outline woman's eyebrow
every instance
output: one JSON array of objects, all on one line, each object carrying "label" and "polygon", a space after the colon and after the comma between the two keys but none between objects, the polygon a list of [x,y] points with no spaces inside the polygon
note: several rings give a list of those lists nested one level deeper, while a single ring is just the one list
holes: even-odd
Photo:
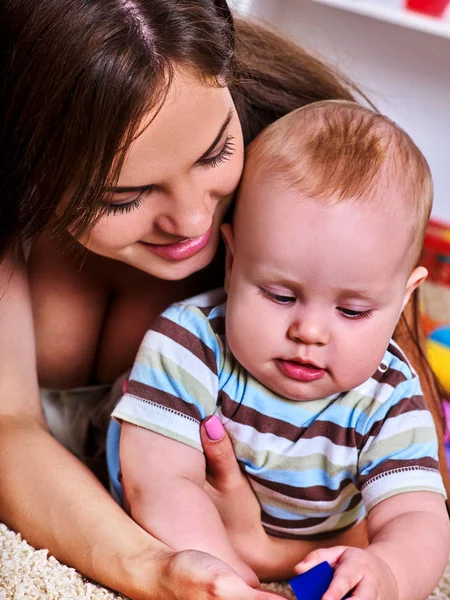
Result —
[{"label": "woman's eyebrow", "polygon": [[[231,107],[226,118],[223,123],[217,135],[214,140],[210,146],[197,161],[198,162],[204,160],[214,149],[217,145],[231,121],[233,116],[233,110]],[[139,186],[113,187],[107,187],[106,191],[111,193],[115,193],[144,192],[151,188],[152,184],[148,185]]]},{"label": "woman's eyebrow", "polygon": [[222,137],[226,129],[230,123],[233,116],[233,110],[234,109],[230,108],[229,112],[218,133],[216,137],[208,149],[203,154],[198,160],[197,162],[202,160],[206,158],[215,148]]}]

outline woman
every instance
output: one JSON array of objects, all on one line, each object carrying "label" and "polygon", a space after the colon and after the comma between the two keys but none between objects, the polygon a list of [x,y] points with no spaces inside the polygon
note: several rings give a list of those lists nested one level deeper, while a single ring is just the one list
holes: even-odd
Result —
[{"label": "woman", "polygon": [[[218,228],[230,205],[243,166],[243,148],[265,125],[289,111],[308,102],[330,98],[352,99],[351,84],[305,52],[263,28],[233,21],[224,0],[5,0],[0,10],[2,78],[0,97],[3,120],[0,145],[1,176],[0,237],[4,287],[1,301],[0,350],[2,373],[0,380],[0,517],[36,547],[47,547],[58,558],[96,580],[135,599],[143,598],[264,600],[267,594],[251,589],[220,561],[198,552],[175,553],[141,530],[111,499],[95,477],[46,431],[39,401],[31,311],[27,280],[17,239],[33,240],[28,269],[34,310],[39,381],[45,386],[64,389],[95,383],[109,384],[130,366],[139,342],[155,314],[175,300],[217,285],[222,275]],[[211,493],[223,514],[236,486],[244,486],[226,438],[213,442],[203,435],[210,468]],[[412,351],[418,330],[403,329],[403,349]],[[340,543],[362,543],[360,531],[350,533]],[[243,515],[243,524],[258,522],[257,508]],[[413,352],[410,357],[421,372],[425,366]],[[435,401],[434,388],[426,389],[430,405]],[[408,321],[416,327],[415,312]]]}]

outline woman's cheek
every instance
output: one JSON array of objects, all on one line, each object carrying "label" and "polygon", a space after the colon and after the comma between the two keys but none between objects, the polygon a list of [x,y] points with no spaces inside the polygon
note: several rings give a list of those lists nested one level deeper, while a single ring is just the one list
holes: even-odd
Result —
[{"label": "woman's cheek", "polygon": [[145,239],[146,232],[145,227],[145,222],[137,210],[135,213],[130,213],[111,215],[103,217],[96,225],[91,232],[85,245],[89,248],[95,251],[96,248],[107,249],[117,249],[122,248],[141,240]]}]

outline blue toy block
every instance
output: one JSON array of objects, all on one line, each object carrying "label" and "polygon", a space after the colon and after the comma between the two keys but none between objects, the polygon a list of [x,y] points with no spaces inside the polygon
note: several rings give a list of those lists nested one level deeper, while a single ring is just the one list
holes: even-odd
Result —
[{"label": "blue toy block", "polygon": [[328,588],[333,578],[333,570],[328,562],[323,562],[308,571],[293,578],[289,582],[297,600],[320,600]]},{"label": "blue toy block", "polygon": [[[327,590],[333,578],[333,569],[329,563],[324,561],[303,574],[298,575],[289,581],[291,587],[297,599],[298,600],[320,600]],[[345,598],[349,597],[352,593],[348,593]]]}]

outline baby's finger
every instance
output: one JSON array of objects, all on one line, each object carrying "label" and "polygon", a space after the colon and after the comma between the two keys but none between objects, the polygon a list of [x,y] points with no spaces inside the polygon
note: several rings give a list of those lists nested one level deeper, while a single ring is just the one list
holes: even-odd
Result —
[{"label": "baby's finger", "polygon": [[360,582],[354,590],[351,595],[352,600],[377,600],[378,596],[378,592],[374,585],[368,579],[363,577]]},{"label": "baby's finger", "polygon": [[[333,579],[327,591],[323,596],[323,600],[340,600],[359,585],[363,578],[363,572],[354,561],[344,555],[337,566],[335,568]],[[368,598],[364,598],[364,600],[369,600]]]},{"label": "baby's finger", "polygon": [[345,546],[336,546],[329,548],[317,549],[311,552],[299,563],[293,568],[297,574],[301,574],[309,570],[319,564],[325,561],[329,563],[333,567],[336,565],[344,553],[348,548]]}]

